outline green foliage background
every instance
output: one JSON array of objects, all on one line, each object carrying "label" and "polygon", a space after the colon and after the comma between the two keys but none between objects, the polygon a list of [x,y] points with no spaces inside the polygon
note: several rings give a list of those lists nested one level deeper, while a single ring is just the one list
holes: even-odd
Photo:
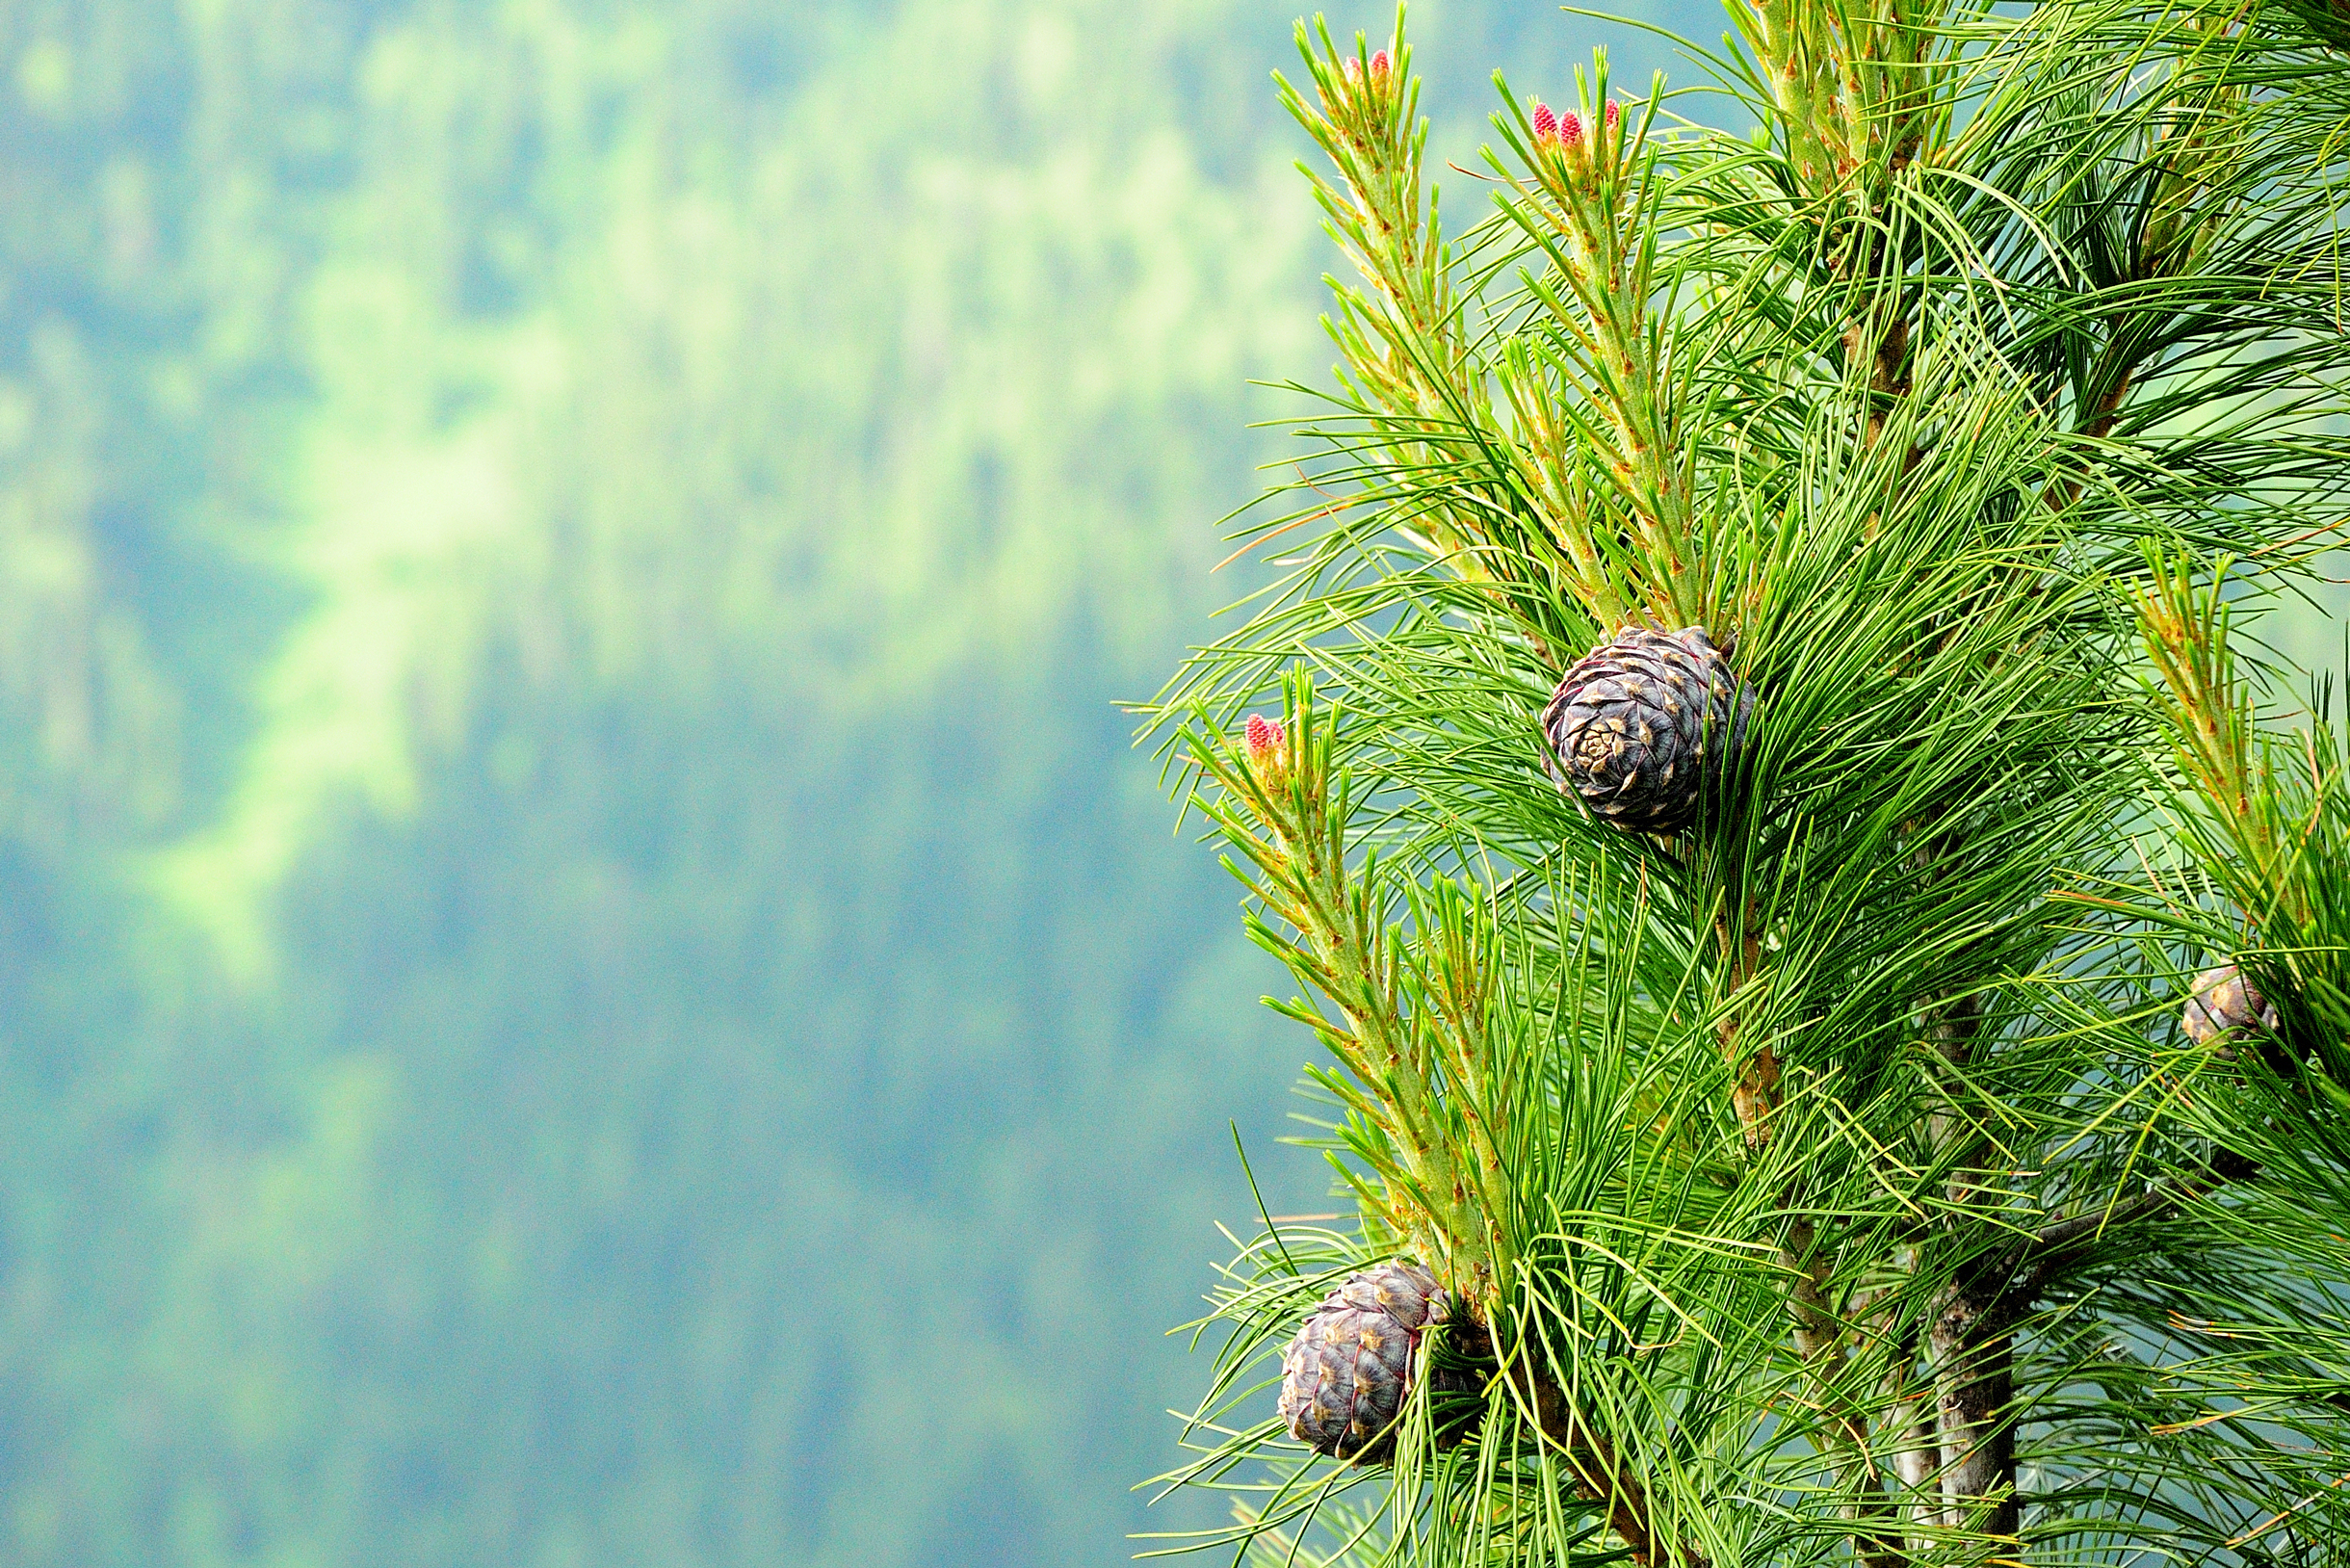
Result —
[{"label": "green foliage background", "polygon": [[[1288,6],[1072,0],[0,0],[0,1559],[14,1564],[920,1564],[1114,1561],[1197,1372],[1159,1333],[1194,1311],[1217,1216],[1245,1213],[1225,1118],[1264,1150],[1309,1041],[1266,1020],[1226,882],[1180,838],[1112,701],[1148,693],[1245,568],[1212,581],[1214,517],[1254,488],[1251,377],[1319,378],[1319,240],[1266,76],[1288,58]],[[1540,87],[1599,32],[1544,7],[1451,0],[1414,14],[1446,138],[1468,164],[1495,65]],[[1275,1193],[1319,1202],[1312,1161],[1266,1151]]]}]

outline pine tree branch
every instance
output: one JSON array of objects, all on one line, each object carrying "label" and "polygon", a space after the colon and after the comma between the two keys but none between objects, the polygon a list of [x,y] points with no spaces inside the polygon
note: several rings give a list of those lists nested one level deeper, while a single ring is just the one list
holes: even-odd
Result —
[{"label": "pine tree branch", "polygon": [[2228,1185],[2255,1178],[2260,1169],[2255,1162],[2222,1150],[2201,1172],[2163,1179],[2131,1199],[2043,1226],[2006,1269],[2017,1281],[2005,1296],[2014,1312],[2025,1309],[2052,1283],[2086,1257],[2105,1235],[2167,1215]]},{"label": "pine tree branch", "polygon": [[[2143,1127],[2099,1087],[2129,1081],[2146,1046],[2075,957],[2045,901],[2057,866],[2098,863],[2165,797],[2131,794],[2144,710],[2103,585],[2141,583],[2134,542],[2203,498],[2238,497],[2184,530],[2203,550],[2271,528],[2326,455],[2312,437],[2261,428],[2281,400],[2303,422],[2337,406],[2337,351],[2311,258],[2339,200],[2299,196],[2273,234],[2232,214],[2303,175],[2271,150],[2238,173],[2230,102],[2163,132],[2216,13],[2154,18],[2120,0],[2016,13],[1901,0],[1761,0],[1756,97],[1775,142],[1678,131],[1653,147],[1585,89],[1574,138],[1548,108],[1499,122],[1520,156],[1497,222],[1447,247],[1425,190],[1404,57],[1319,50],[1297,106],[1333,163],[1316,188],[1358,279],[1339,292],[1345,421],[1313,431],[1352,462],[1361,508],[1325,536],[1285,604],[1220,653],[1224,693],[1256,693],[1284,661],[1319,661],[1345,680],[1381,860],[1298,815],[1240,845],[1272,946],[1316,1002],[1294,1005],[1345,1068],[1344,1139],[1414,1242],[1469,1259],[1475,1226],[1502,1219],[1522,1244],[1504,1304],[1540,1303],[1586,1425],[1523,1351],[1516,1402],[1557,1463],[1397,1470],[1405,1493],[1437,1497],[1425,1535],[1376,1546],[1422,1562],[1563,1558],[1591,1526],[1645,1568],[1693,1565],[1675,1524],[1726,1498],[1768,1494],[1815,1549],[1885,1568],[2020,1555],[2019,1424],[2048,1421],[2052,1511],[2034,1529],[2061,1553],[2107,1525],[2097,1499],[2162,1520],[2205,1425],[2132,1470],[2054,1380],[2206,1263],[2151,1248],[2205,1217],[2194,1199],[2252,1169],[2224,1156],[2092,1213],[2024,1222],[2081,1160],[2212,1109],[2162,1104]],[[1553,638],[1643,614],[1704,624],[1726,608],[1769,707],[1727,824],[1702,824],[1670,852],[1556,810],[1528,721]],[[2210,775],[2206,804],[2164,779],[2216,903],[2306,851],[2226,667],[2208,648],[2163,647],[2185,771]],[[2034,1304],[2136,1250],[2148,1279],[2042,1320]],[[1447,878],[1492,860],[1490,925],[1446,901]],[[2091,1396],[2126,1421],[2168,1398],[2123,1378]],[[1800,1082],[1840,1136],[1796,1149]],[[1657,1112],[1702,1077],[1733,1104]],[[1439,564],[1389,563],[1397,536]],[[2193,621],[2217,600],[2155,605]]]},{"label": "pine tree branch", "polygon": [[1792,1218],[1780,1256],[1782,1267],[1791,1271],[1790,1303],[1794,1319],[1793,1339],[1797,1352],[1810,1372],[1813,1389],[1829,1415],[1830,1434],[1826,1446],[1841,1485],[1850,1495],[1843,1506],[1845,1518],[1856,1526],[1852,1538],[1855,1555],[1866,1568],[1904,1568],[1909,1559],[1897,1528],[1897,1515],[1873,1456],[1868,1414],[1843,1391],[1847,1362],[1845,1325],[1838,1319],[1827,1299],[1828,1260],[1819,1247],[1815,1224],[1799,1216]]},{"label": "pine tree branch", "polygon": [[[1868,1415],[1845,1392],[1846,1332],[1826,1295],[1831,1262],[1822,1249],[1815,1223],[1795,1208],[1791,1191],[1782,1205],[1788,1215],[1778,1260],[1788,1278],[1791,1337],[1815,1397],[1829,1422],[1822,1444],[1849,1499],[1844,1513],[1855,1524],[1854,1550],[1865,1568],[1904,1568],[1908,1558],[1895,1529],[1895,1514],[1872,1456]],[[1750,1153],[1759,1155],[1769,1142],[1781,1102],[1781,1073],[1776,1054],[1765,1040],[1748,1058],[1733,1093],[1736,1115]],[[1726,990],[1734,997],[1761,969],[1762,946],[1748,917],[1717,920],[1717,935],[1729,959]],[[1720,1024],[1723,1049],[1736,1061],[1739,1030],[1735,1011]]]},{"label": "pine tree branch", "polygon": [[[1333,777],[1330,717],[1315,709],[1310,682],[1299,676],[1292,685],[1281,723],[1253,720],[1246,744],[1239,747],[1191,732],[1188,750],[1201,772],[1222,787],[1223,799],[1200,804],[1261,875],[1242,878],[1265,916],[1254,928],[1304,986],[1321,995],[1340,1016],[1334,1021],[1305,1006],[1282,1009],[1313,1027],[1352,1081],[1341,1096],[1384,1133],[1396,1158],[1371,1161],[1384,1185],[1387,1218],[1418,1246],[1442,1282],[1481,1318],[1512,1260],[1503,1165],[1473,1086],[1480,1077],[1467,1032],[1481,1028],[1482,1001],[1472,988],[1484,967],[1461,924],[1437,915],[1417,934],[1392,929],[1371,887],[1347,864],[1347,829],[1353,804],[1343,775]],[[1429,1006],[1414,1007],[1407,982],[1415,978]],[[1448,1045],[1453,1072],[1437,1056]]]}]

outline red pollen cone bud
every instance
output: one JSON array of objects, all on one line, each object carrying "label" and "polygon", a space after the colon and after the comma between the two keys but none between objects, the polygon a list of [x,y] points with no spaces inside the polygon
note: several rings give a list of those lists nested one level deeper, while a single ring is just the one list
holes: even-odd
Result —
[{"label": "red pollen cone bud", "polygon": [[1392,69],[1392,61],[1389,51],[1383,48],[1373,53],[1370,62],[1370,71],[1373,77],[1385,76]]},{"label": "red pollen cone bud", "polygon": [[1558,117],[1557,136],[1562,147],[1573,148],[1580,144],[1583,136],[1583,126],[1579,115],[1571,110]]},{"label": "red pollen cone bud", "polygon": [[1619,120],[1619,106],[1616,102],[1611,100],[1605,105],[1604,118],[1606,126],[1610,129],[1614,128]]},{"label": "red pollen cone bud", "polygon": [[1347,57],[1343,64],[1343,73],[1348,82],[1358,82],[1362,75],[1362,65],[1359,58]]},{"label": "red pollen cone bud", "polygon": [[1558,120],[1553,110],[1540,100],[1535,100],[1531,117],[1531,126],[1534,138],[1539,142],[1550,140],[1557,136]]},{"label": "red pollen cone bud", "polygon": [[1286,732],[1279,720],[1269,720],[1260,715],[1253,715],[1246,720],[1245,741],[1250,763],[1259,769],[1279,765],[1286,747]]}]

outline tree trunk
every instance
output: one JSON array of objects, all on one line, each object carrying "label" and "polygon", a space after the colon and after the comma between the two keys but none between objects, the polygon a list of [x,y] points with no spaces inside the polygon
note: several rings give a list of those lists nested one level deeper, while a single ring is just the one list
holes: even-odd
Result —
[{"label": "tree trunk", "polygon": [[1939,1298],[1930,1332],[1940,1446],[1942,1509],[1938,1523],[1945,1527],[1974,1529],[2013,1540],[2020,1529],[2020,1506],[2015,1488],[2016,1467],[2012,1418],[2014,1340],[1998,1316],[1971,1290],[1955,1286]]}]

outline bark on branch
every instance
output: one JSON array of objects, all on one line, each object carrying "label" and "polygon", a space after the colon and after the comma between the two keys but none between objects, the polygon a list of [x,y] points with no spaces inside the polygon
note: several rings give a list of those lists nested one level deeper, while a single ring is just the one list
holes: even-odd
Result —
[{"label": "bark on branch", "polygon": [[2206,1195],[2224,1186],[2252,1178],[2259,1170],[2256,1162],[2222,1150],[2202,1172],[2158,1181],[2139,1195],[2113,1206],[2052,1222],[2042,1228],[2009,1267],[2011,1274],[2021,1270],[2007,1294],[2016,1312],[2028,1307],[2047,1287],[2081,1259],[2103,1234],[2156,1216],[2180,1204]]}]

